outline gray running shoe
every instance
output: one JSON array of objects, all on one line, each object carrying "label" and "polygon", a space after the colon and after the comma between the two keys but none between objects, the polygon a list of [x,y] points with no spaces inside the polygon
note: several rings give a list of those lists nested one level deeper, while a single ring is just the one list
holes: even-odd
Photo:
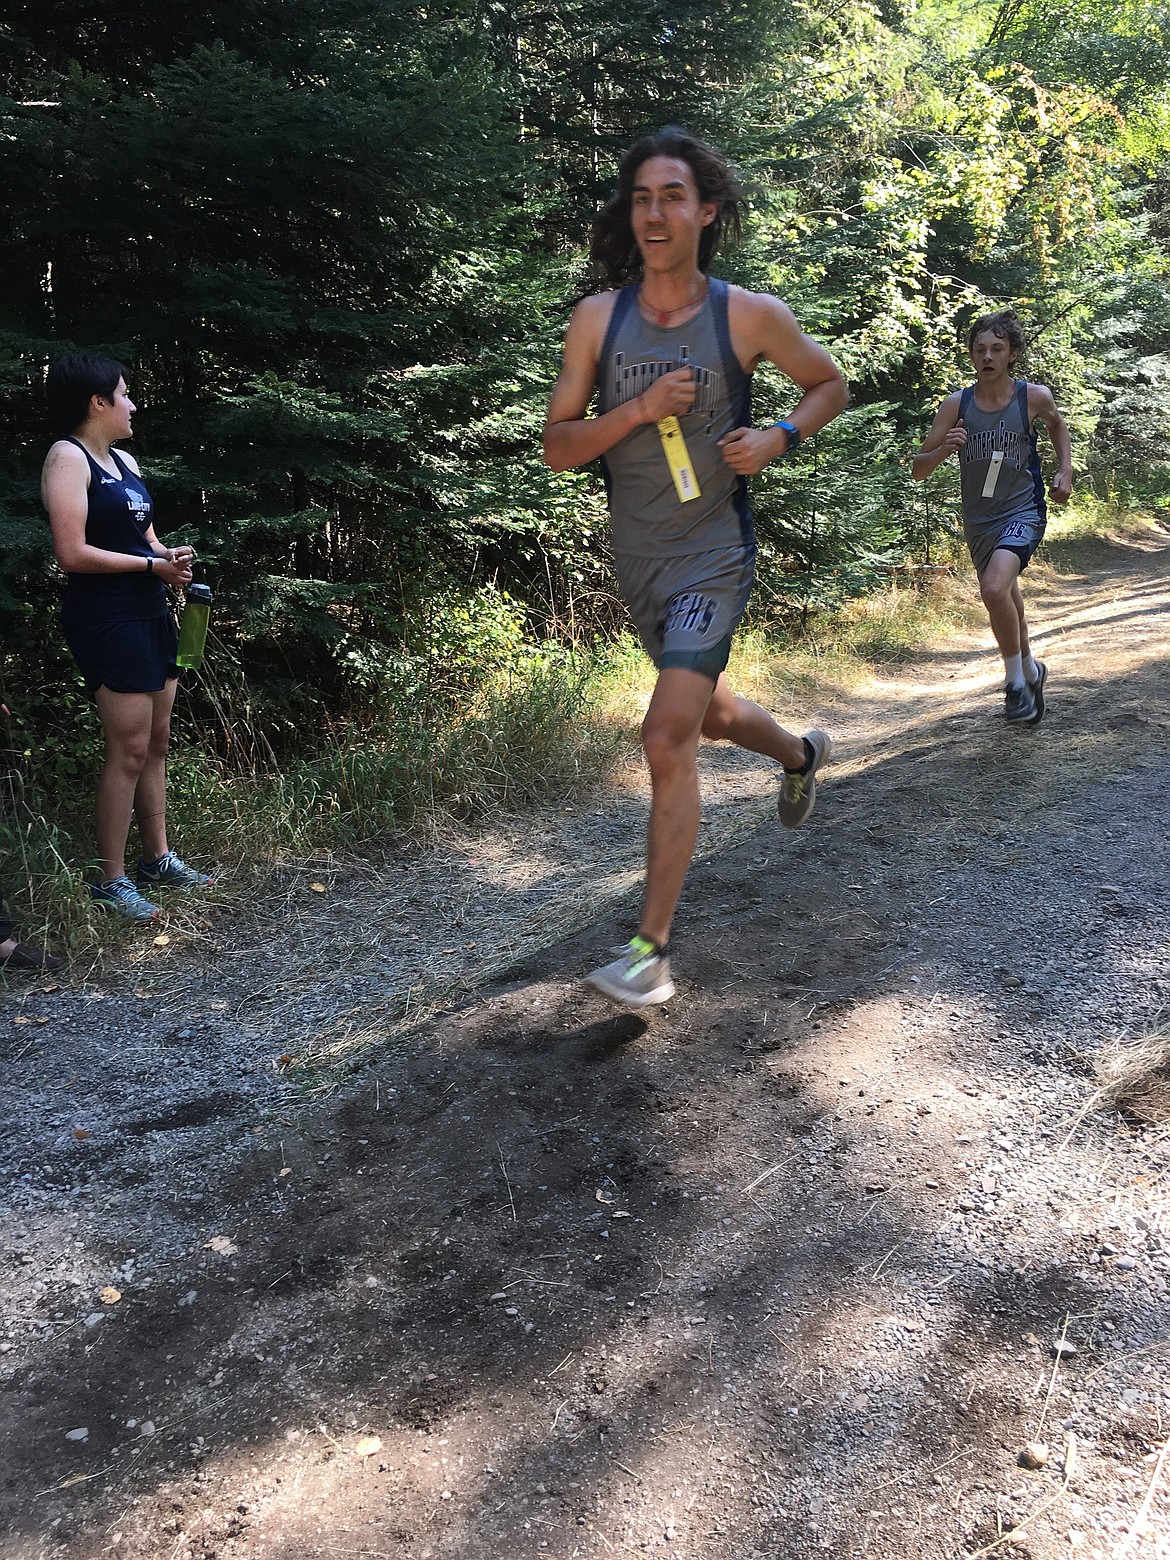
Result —
[{"label": "gray running shoe", "polygon": [[1036,680],[1029,684],[1035,702],[1035,713],[1029,724],[1036,725],[1043,719],[1046,707],[1044,688],[1048,673],[1046,663],[1036,659],[1037,675]]},{"label": "gray running shoe", "polygon": [[1026,685],[1010,686],[1005,691],[1005,720],[1010,723],[1033,723],[1036,713],[1036,701],[1033,688]]},{"label": "gray running shoe", "polygon": [[591,972],[586,978],[587,983],[613,1000],[636,1007],[666,1002],[675,994],[675,988],[671,978],[668,958],[655,950],[653,943],[637,935],[621,951],[616,960]]},{"label": "gray running shoe", "polygon": [[129,920],[144,922],[152,920],[161,913],[159,908],[144,897],[126,875],[111,881],[91,886],[91,898],[95,905]]},{"label": "gray running shoe", "polygon": [[795,829],[807,819],[815,807],[816,791],[816,773],[830,760],[831,742],[828,734],[817,729],[806,733],[806,739],[813,750],[813,758],[807,773],[798,773],[784,769],[778,804],[778,812],[782,826]]},{"label": "gray running shoe", "polygon": [[169,851],[153,865],[140,860],[137,871],[138,886],[143,889],[179,888],[183,889],[208,887],[212,880],[209,875],[201,873],[189,866],[174,851]]}]

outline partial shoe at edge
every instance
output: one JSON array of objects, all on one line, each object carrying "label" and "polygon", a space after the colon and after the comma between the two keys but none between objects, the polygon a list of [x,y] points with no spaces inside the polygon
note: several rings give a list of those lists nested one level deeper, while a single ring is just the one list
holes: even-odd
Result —
[{"label": "partial shoe at edge", "polygon": [[27,944],[18,942],[12,952],[5,958],[0,961],[0,971],[36,971],[47,973],[61,969],[64,963],[63,959]]},{"label": "partial shoe at edge", "polygon": [[1046,708],[1044,689],[1048,673],[1048,669],[1046,663],[1036,659],[1037,679],[1028,685],[1034,698],[1035,712],[1029,724],[1036,725],[1043,719]]}]

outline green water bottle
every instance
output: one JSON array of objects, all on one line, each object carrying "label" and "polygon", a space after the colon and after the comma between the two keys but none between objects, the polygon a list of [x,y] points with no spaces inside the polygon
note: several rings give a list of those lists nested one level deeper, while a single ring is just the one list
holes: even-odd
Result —
[{"label": "green water bottle", "polygon": [[214,593],[206,584],[196,583],[185,588],[185,606],[181,622],[175,663],[181,668],[198,669],[202,663]]}]

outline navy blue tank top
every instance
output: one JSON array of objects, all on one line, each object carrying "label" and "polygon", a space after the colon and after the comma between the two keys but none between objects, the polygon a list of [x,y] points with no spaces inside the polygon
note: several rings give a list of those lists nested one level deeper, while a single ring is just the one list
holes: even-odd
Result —
[{"label": "navy blue tank top", "polygon": [[[68,440],[84,452],[90,467],[85,538],[87,544],[107,551],[141,557],[153,555],[145,533],[150,529],[153,505],[145,485],[111,447],[110,453],[120,474],[117,478],[102,468],[78,439]],[[91,624],[116,620],[145,620],[165,615],[169,609],[164,586],[149,570],[110,573],[68,573],[64,605],[69,614]]]}]

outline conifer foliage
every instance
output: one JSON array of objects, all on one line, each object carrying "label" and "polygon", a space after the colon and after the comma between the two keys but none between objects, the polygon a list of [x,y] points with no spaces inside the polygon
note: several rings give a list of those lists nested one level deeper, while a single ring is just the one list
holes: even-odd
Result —
[{"label": "conifer foliage", "polygon": [[[747,243],[718,261],[724,276],[782,294],[847,367],[856,389],[852,410],[797,460],[764,475],[757,506],[773,607],[807,615],[936,544],[954,512],[943,478],[926,508],[900,464],[939,396],[962,377],[961,326],[981,304],[1014,300],[1037,333],[1031,371],[1053,381],[1097,470],[1115,488],[1156,477],[1168,460],[1165,169],[1170,130],[1165,16],[1124,0],[1080,0],[1076,8],[1010,0],[986,17],[941,0],[903,7],[857,0],[780,9],[761,0],[493,3],[457,0],[437,9],[391,0],[246,0],[106,7],[25,0],[0,23],[0,199],[8,240],[0,316],[0,543],[5,686],[21,685],[25,710],[73,680],[52,619],[57,586],[37,497],[44,364],[60,350],[95,347],[123,358],[139,413],[134,446],[157,498],[160,531],[194,543],[217,596],[222,652],[236,658],[271,742],[400,697],[545,633],[609,624],[602,504],[595,473],[551,476],[539,461],[539,429],[569,304],[591,285],[582,260],[588,217],[611,188],[617,151],[638,131],[673,118],[709,135],[737,157],[755,208]],[[760,416],[783,415],[791,389],[761,375]]]}]

